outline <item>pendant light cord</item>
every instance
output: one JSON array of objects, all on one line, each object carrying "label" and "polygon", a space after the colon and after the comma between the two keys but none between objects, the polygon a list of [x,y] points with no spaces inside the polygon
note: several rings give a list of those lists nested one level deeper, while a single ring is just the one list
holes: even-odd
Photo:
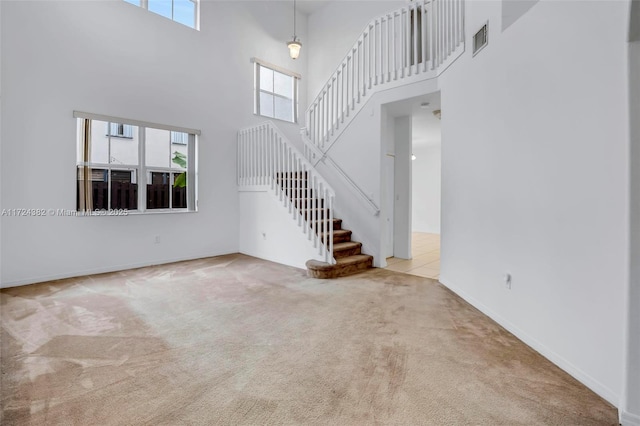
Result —
[{"label": "pendant light cord", "polygon": [[296,0],[294,0],[294,36],[294,42],[296,38]]}]

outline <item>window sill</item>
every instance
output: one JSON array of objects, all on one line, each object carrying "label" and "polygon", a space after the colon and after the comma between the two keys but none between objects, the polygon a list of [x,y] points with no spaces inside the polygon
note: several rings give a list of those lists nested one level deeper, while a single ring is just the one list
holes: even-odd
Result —
[{"label": "window sill", "polygon": [[176,214],[193,213],[197,213],[197,210],[177,209],[169,210],[171,209],[155,209],[153,210],[147,210],[143,211],[135,210],[128,210],[96,211],[89,213],[85,213],[78,211],[76,217],[102,217],[109,216],[113,217],[118,216],[122,217],[129,216],[157,215],[168,214]]},{"label": "window sill", "polygon": [[265,116],[258,113],[254,113],[255,116],[264,118],[270,120],[276,120],[280,122],[292,124],[298,124],[298,121],[290,121],[274,117]]},{"label": "window sill", "polygon": [[117,138],[122,139],[133,139],[133,136],[116,135],[112,135],[106,134],[105,137]]},{"label": "window sill", "polygon": [[129,215],[147,215],[170,214],[193,213],[197,213],[197,210],[177,209],[155,209],[142,211],[137,210],[129,212]]}]

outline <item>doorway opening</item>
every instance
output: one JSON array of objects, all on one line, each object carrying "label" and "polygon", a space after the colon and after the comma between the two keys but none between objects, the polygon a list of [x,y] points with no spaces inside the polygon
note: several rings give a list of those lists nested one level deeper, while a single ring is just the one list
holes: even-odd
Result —
[{"label": "doorway opening", "polygon": [[385,235],[386,269],[434,279],[438,279],[440,274],[441,160],[440,91],[384,105],[387,114],[388,140],[384,161],[385,175],[385,212],[387,229]]}]

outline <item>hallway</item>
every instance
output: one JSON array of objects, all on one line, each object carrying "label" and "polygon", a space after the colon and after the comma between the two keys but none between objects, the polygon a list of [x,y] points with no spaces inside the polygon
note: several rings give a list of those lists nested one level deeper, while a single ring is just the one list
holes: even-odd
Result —
[{"label": "hallway", "polygon": [[386,260],[388,265],[386,269],[397,272],[401,272],[417,276],[438,280],[440,272],[440,235],[427,233],[412,232],[412,259],[408,260],[391,257]]}]

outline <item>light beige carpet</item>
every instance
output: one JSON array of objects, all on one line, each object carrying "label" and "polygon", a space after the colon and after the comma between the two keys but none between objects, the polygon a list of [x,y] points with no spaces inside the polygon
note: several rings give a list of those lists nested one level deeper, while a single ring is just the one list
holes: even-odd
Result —
[{"label": "light beige carpet", "polygon": [[349,425],[370,424],[411,425],[617,425],[615,409],[442,286],[428,279],[379,269],[339,280],[313,280],[302,271],[237,254],[103,275],[70,279],[1,291],[2,347],[2,425],[237,425],[288,424]]}]

